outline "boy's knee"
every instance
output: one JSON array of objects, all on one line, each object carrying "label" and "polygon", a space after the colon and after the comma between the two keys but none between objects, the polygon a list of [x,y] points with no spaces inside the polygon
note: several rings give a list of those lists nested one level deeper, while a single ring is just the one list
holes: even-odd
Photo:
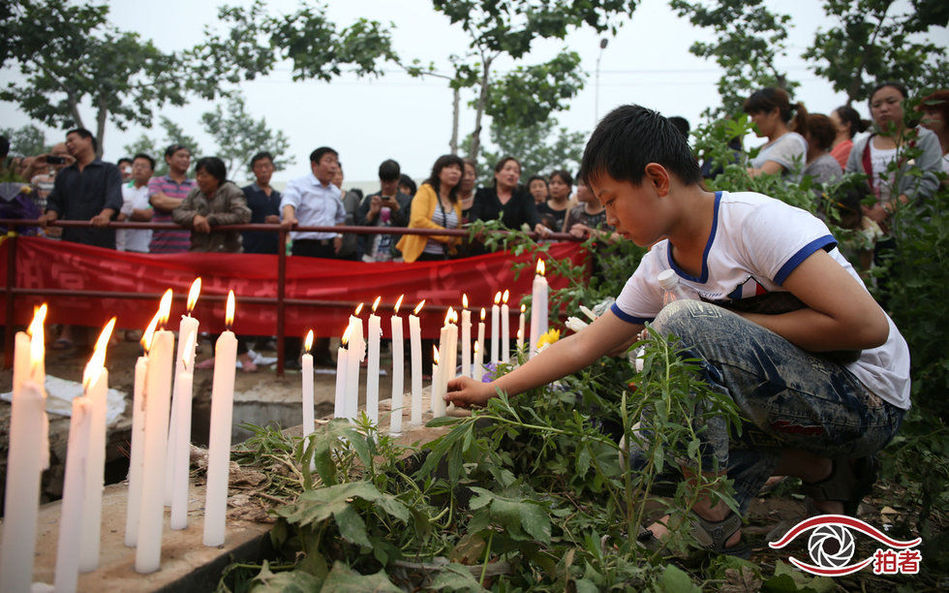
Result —
[{"label": "boy's knee", "polygon": [[721,317],[721,310],[716,306],[699,300],[677,300],[665,306],[656,317],[652,326],[665,333],[673,333],[683,338],[683,332],[688,333],[704,323],[702,321]]}]

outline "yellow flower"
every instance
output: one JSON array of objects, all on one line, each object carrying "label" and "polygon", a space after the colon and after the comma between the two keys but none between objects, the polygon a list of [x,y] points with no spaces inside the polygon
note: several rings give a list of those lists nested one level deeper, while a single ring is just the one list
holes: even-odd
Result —
[{"label": "yellow flower", "polygon": [[559,340],[560,334],[560,330],[552,329],[541,335],[539,339],[538,338],[537,347],[538,351],[545,347],[550,345],[554,343]]}]

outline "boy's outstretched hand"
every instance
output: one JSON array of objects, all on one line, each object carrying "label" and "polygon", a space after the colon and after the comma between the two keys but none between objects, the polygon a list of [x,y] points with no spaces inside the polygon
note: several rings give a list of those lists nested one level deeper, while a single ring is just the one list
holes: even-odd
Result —
[{"label": "boy's outstretched hand", "polygon": [[483,407],[489,399],[495,395],[494,388],[488,383],[482,383],[469,377],[459,377],[447,383],[447,392],[444,398],[447,402],[453,403],[458,407],[464,408],[479,407]]}]

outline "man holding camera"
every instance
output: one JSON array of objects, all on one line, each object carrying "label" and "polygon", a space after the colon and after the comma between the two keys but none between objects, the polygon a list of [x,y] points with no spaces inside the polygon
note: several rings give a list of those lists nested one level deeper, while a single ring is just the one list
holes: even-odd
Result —
[{"label": "man holding camera", "polygon": [[[396,161],[389,159],[381,163],[378,171],[381,191],[366,196],[360,204],[356,219],[358,225],[369,226],[406,227],[409,221],[412,196],[399,192],[398,185],[401,173],[400,166]],[[397,254],[394,247],[397,240],[393,235],[364,235],[363,260],[368,262],[389,261]]]}]

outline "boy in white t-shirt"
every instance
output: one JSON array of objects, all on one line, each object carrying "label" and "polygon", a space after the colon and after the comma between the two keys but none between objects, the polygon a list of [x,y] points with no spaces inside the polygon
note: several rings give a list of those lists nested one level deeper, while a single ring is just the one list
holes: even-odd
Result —
[{"label": "boy in white t-shirt", "polygon": [[[701,361],[709,385],[733,398],[745,420],[741,436],[731,437],[723,423],[710,422],[705,429],[707,450],[733,481],[742,512],[771,474],[798,476],[822,513],[852,512],[873,483],[872,456],[893,437],[909,404],[909,352],[903,337],[865,288],[822,222],[808,213],[757,193],[714,193],[703,190],[699,168],[682,136],[660,114],[639,106],[623,106],[603,118],[585,148],[582,176],[606,209],[607,220],[619,234],[641,246],[653,245],[609,311],[582,331],[552,345],[523,366],[489,384],[462,378],[451,381],[446,399],[460,406],[481,405],[500,389],[512,395],[554,381],[632,343],[649,320],[656,330],[677,335],[690,354]],[[739,552],[741,517],[708,498],[694,505],[696,531],[714,552]],[[679,300],[664,308],[657,273],[673,269],[686,292],[697,300]],[[777,314],[751,313],[749,304],[778,299],[796,304]],[[646,539],[665,537],[665,525],[659,520],[640,536]]]}]

